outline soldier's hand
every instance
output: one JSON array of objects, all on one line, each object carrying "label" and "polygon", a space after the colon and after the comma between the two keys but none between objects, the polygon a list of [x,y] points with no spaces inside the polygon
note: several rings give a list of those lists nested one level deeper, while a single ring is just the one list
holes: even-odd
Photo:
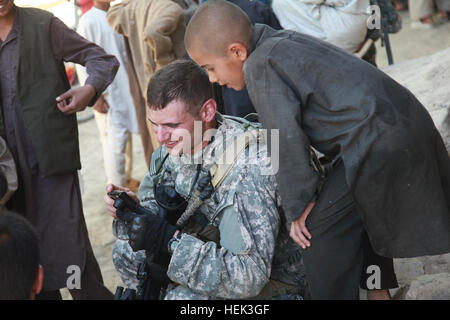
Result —
[{"label": "soldier's hand", "polygon": [[176,230],[175,226],[169,224],[165,219],[153,214],[142,215],[136,216],[133,220],[128,233],[129,239],[129,243],[133,251],[146,250],[155,253],[164,252],[168,252],[168,242],[173,236]]},{"label": "soldier's hand", "polygon": [[306,227],[306,219],[311,211],[315,204],[315,201],[308,204],[305,210],[302,214],[298,219],[291,223],[290,236],[294,241],[304,249],[305,249],[311,245],[310,241],[309,241],[312,237]]},{"label": "soldier's hand", "polygon": [[[106,193],[111,192],[115,190],[122,191],[126,192],[130,197],[138,203],[139,203],[139,200],[136,194],[127,188],[121,186],[117,186],[113,184],[108,184],[106,187]],[[112,217],[117,219],[116,213],[116,209],[114,206],[114,199],[113,199],[106,194],[105,193],[104,200],[107,210],[111,215]]]},{"label": "soldier's hand", "polygon": [[68,115],[76,113],[76,112],[84,110],[91,100],[95,97],[96,93],[95,88],[91,85],[86,85],[84,86],[70,89],[58,97],[56,98],[57,104],[58,109],[65,114]]}]

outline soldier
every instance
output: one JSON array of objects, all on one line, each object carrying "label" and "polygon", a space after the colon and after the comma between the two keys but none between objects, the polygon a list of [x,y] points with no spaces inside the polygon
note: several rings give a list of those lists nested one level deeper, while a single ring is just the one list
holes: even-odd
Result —
[{"label": "soldier", "polygon": [[[259,133],[257,125],[239,118],[224,117],[216,112],[216,104],[206,72],[191,61],[177,61],[157,71],[150,81],[148,91],[149,119],[162,146],[153,153],[150,172],[143,179],[138,196],[123,187],[108,185],[107,191],[124,190],[142,206],[155,213],[159,211],[158,188],[163,186],[175,191],[189,207],[194,200],[197,187],[203,184],[206,195],[202,193],[200,206],[183,227],[173,225],[154,214],[134,218],[127,234],[117,234],[120,238],[129,240],[118,240],[113,250],[113,261],[123,280],[131,288],[136,288],[138,282],[136,277],[139,264],[145,259],[144,248],[148,252],[165,252],[171,255],[166,276],[172,281],[167,290],[164,299],[212,299],[221,298],[234,299],[284,297],[296,297],[303,292],[305,286],[299,247],[294,244],[285,228],[271,162],[264,139]],[[120,215],[113,206],[114,201],[107,194],[104,199],[108,210],[115,217]]]}]

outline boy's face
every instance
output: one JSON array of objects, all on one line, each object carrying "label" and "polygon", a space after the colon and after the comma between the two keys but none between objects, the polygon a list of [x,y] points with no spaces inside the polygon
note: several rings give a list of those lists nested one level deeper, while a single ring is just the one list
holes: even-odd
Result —
[{"label": "boy's face", "polygon": [[7,16],[10,12],[14,5],[14,0],[0,0],[0,18],[3,17]]},{"label": "boy's face", "polygon": [[246,58],[247,57],[245,48],[233,47],[229,47],[226,56],[221,57],[206,53],[202,50],[195,49],[195,48],[188,50],[188,54],[195,62],[206,70],[208,74],[210,82],[216,82],[238,91],[243,89],[245,86],[244,74],[242,69]]}]

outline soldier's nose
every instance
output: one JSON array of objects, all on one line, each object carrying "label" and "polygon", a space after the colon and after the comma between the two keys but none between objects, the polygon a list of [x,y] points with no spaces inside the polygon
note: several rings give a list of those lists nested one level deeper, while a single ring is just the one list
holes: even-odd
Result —
[{"label": "soldier's nose", "polygon": [[157,139],[159,143],[162,143],[169,139],[170,135],[167,131],[161,128],[160,127],[157,131]]}]

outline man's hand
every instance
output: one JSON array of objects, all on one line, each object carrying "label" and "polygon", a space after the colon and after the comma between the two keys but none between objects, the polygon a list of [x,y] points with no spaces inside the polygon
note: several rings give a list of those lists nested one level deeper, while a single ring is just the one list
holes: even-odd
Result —
[{"label": "man's hand", "polygon": [[[139,203],[139,200],[136,194],[127,188],[121,186],[117,186],[113,184],[108,184],[106,187],[106,193],[110,192],[114,190],[123,191],[127,193],[132,199],[136,201],[136,203]],[[104,197],[104,203],[105,201],[107,211],[110,213],[113,218],[117,219],[116,212],[116,208],[113,206],[115,201],[112,199],[106,194]]]},{"label": "man's hand", "polygon": [[96,102],[93,107],[94,110],[100,113],[104,113],[103,114],[107,113],[110,107],[106,100],[103,96],[100,96],[98,100]]},{"label": "man's hand", "polygon": [[58,97],[56,98],[57,104],[58,109],[65,114],[68,115],[76,113],[76,112],[84,110],[91,100],[95,97],[96,93],[95,88],[91,85],[86,85],[84,86],[70,89]]},{"label": "man's hand", "polygon": [[300,217],[295,221],[291,223],[290,236],[294,241],[304,249],[305,249],[311,245],[309,241],[312,237],[306,227],[305,223],[308,216],[315,204],[315,201],[308,204],[305,210]]}]

